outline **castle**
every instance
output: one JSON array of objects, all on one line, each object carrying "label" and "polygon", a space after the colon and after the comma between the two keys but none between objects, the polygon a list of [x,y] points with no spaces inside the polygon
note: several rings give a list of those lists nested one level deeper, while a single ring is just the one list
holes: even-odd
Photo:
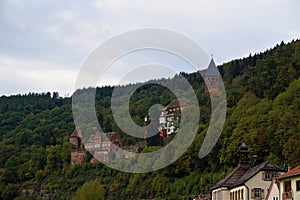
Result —
[{"label": "castle", "polygon": [[[174,133],[176,132],[179,127],[180,111],[185,108],[186,108],[188,103],[187,99],[181,98],[183,99],[176,99],[171,102],[166,108],[162,110],[159,119],[159,133],[160,137],[165,138],[169,137],[170,136]],[[207,69],[204,74],[205,87],[205,91],[211,93],[215,95],[219,95],[222,78],[217,68],[213,59],[212,57]]]},{"label": "castle", "polygon": [[[123,148],[122,141],[120,134],[116,132],[104,133],[97,132],[89,137],[84,146],[81,141],[82,135],[81,131],[79,129],[75,128],[70,137],[70,141],[73,145],[72,144],[71,157],[71,164],[82,164],[86,159],[86,150],[92,153],[94,157],[92,158],[90,162],[109,161],[109,152],[113,152],[116,158],[127,158],[132,156],[131,152],[139,152],[147,145],[145,141],[139,143],[130,147],[124,148],[127,150],[125,151],[120,150]],[[180,121],[180,111],[187,107],[188,101],[182,98],[173,100],[167,107],[162,110],[159,119],[159,125],[158,129],[160,137],[166,140],[164,143],[168,143],[168,137],[175,133],[179,127]],[[220,88],[221,82],[221,76],[212,58],[206,71],[204,75],[205,87],[205,91],[215,94],[218,94]],[[147,118],[144,125],[146,125]]]},{"label": "castle", "polygon": [[[85,144],[84,146],[82,143],[82,135],[81,131],[77,128],[75,128],[70,137],[70,143],[72,143],[71,154],[71,164],[81,164],[86,161],[86,155],[87,151],[91,152],[94,157],[89,161],[95,163],[100,161],[108,161],[109,159],[109,152],[113,152],[117,153],[122,146],[122,139],[119,133],[115,132],[103,133],[98,132],[98,131],[94,134],[91,135]],[[120,158],[122,156],[118,154]]]},{"label": "castle", "polygon": [[117,132],[99,133],[101,132],[97,131],[93,134],[85,141],[83,146],[82,139],[82,134],[80,129],[75,128],[71,135],[69,140],[72,144],[71,153],[71,164],[81,164],[87,161],[87,151],[91,153],[94,156],[88,161],[92,163],[97,163],[100,161],[108,161],[112,159],[130,158],[134,156],[134,152],[138,153],[142,151],[145,146],[147,146],[147,142],[145,140],[137,143],[131,146],[123,147],[123,143],[121,135]]}]

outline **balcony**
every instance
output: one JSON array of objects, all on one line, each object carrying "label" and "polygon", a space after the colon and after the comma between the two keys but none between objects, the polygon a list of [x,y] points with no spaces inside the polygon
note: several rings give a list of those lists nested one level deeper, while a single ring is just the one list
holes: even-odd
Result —
[{"label": "balcony", "polygon": [[293,200],[292,192],[291,191],[289,192],[283,192],[282,195],[282,200]]}]

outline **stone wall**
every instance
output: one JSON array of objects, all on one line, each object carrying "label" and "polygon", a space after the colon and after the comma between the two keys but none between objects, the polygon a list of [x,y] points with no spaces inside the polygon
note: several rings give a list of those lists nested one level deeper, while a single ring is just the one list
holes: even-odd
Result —
[{"label": "stone wall", "polygon": [[81,163],[85,162],[86,154],[86,150],[82,149],[73,149],[75,150],[71,150],[71,164],[83,164]]}]

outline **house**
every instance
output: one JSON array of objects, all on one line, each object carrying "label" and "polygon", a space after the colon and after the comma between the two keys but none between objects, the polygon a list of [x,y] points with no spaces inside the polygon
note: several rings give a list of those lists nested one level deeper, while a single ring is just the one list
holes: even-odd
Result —
[{"label": "house", "polygon": [[212,192],[212,200],[257,200],[261,200],[266,199],[266,195],[274,177],[278,176],[281,173],[285,171],[276,165],[268,161],[255,166],[251,167],[248,162],[248,147],[243,142],[239,149],[240,159],[239,166],[235,169],[223,179],[211,188]]},{"label": "house", "polygon": [[222,79],[222,78],[217,68],[213,59],[214,58],[212,58],[207,69],[204,74],[204,79],[206,87],[205,86],[205,91],[208,92],[217,92],[220,87],[220,86]]},{"label": "house", "polygon": [[281,175],[276,178],[279,182],[280,188],[279,186],[280,198],[282,200],[300,200],[300,166],[298,166]]},{"label": "house", "polygon": [[186,108],[188,103],[186,99],[182,98],[180,99],[174,99],[167,107],[162,110],[159,119],[159,131],[160,137],[164,137],[162,138],[168,137],[177,131],[180,121],[180,111],[185,108]]}]

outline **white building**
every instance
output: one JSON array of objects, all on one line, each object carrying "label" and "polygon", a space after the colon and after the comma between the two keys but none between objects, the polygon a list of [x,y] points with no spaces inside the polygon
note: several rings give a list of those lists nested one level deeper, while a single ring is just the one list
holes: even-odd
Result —
[{"label": "white building", "polygon": [[186,107],[187,105],[187,100],[185,99],[175,99],[163,110],[161,112],[159,120],[159,132],[161,137],[168,137],[177,131],[180,121],[180,111]]},{"label": "white building", "polygon": [[280,183],[279,191],[280,193],[280,200],[300,200],[300,166],[298,166],[290,170],[286,173],[276,178]]},{"label": "white building", "polygon": [[272,163],[268,161],[252,167],[248,164],[247,159],[248,153],[248,147],[243,143],[240,148],[240,163],[238,167],[232,172],[223,179],[216,184],[212,189],[212,200],[266,200],[266,195],[271,185],[273,178],[277,176],[285,170]]}]

